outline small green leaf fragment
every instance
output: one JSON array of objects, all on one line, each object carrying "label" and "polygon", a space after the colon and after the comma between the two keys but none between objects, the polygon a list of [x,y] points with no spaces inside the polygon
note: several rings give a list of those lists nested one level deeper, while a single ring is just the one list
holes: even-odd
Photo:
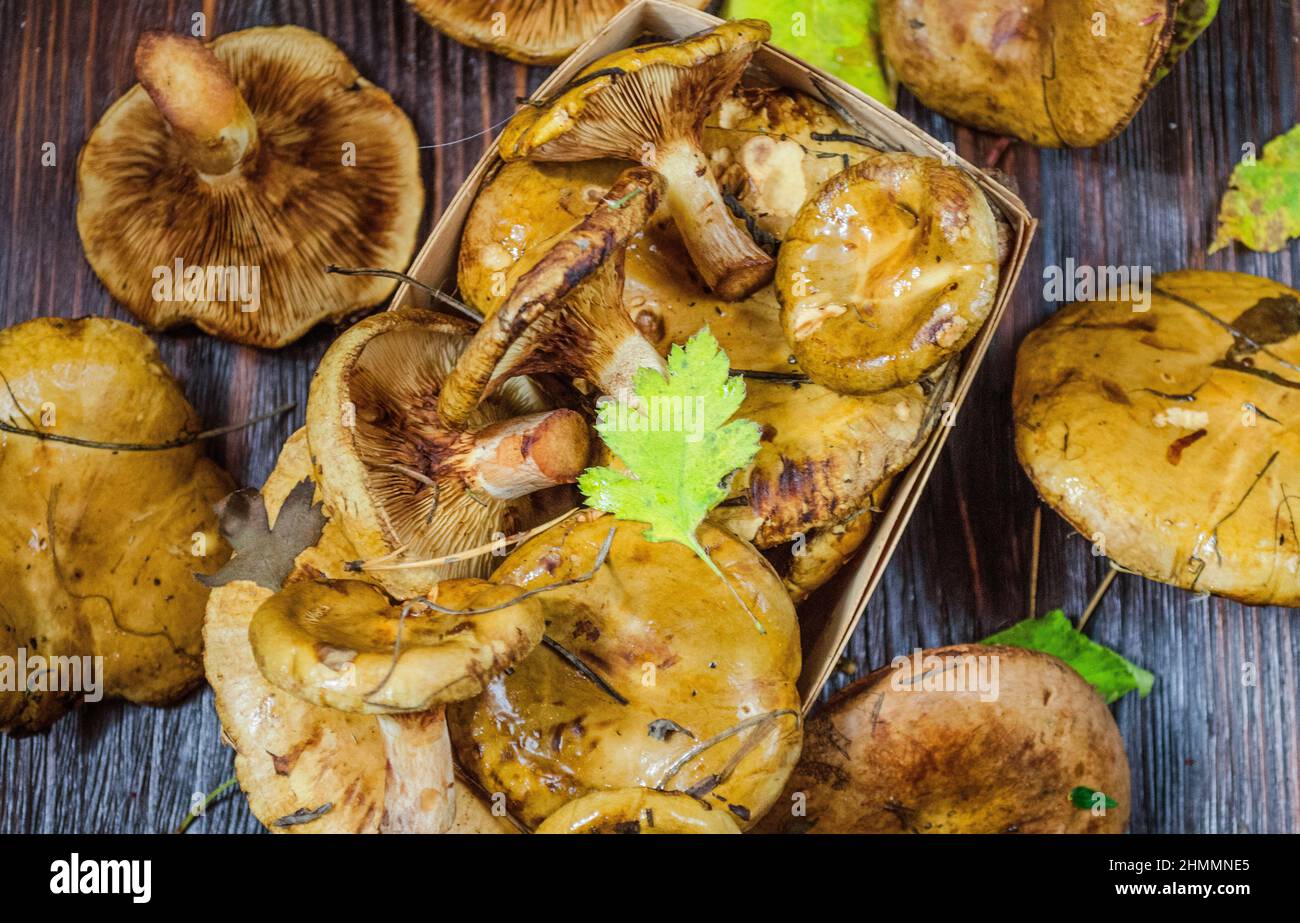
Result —
[{"label": "small green leaf fragment", "polygon": [[1098,794],[1104,801],[1105,808],[1110,809],[1118,807],[1118,802],[1109,796],[1084,786],[1079,786],[1071,790],[1070,799],[1073,805],[1080,810],[1090,810],[1095,806]]},{"label": "small green leaf fragment", "polygon": [[1290,239],[1300,236],[1300,125],[1265,145],[1260,157],[1243,159],[1234,170],[1220,208],[1218,232],[1209,252],[1214,253],[1236,240],[1255,251],[1272,253],[1282,250]]},{"label": "small green leaf fragment", "polygon": [[982,643],[1006,645],[1045,652],[1063,660],[1093,686],[1108,705],[1134,689],[1144,698],[1150,691],[1155,679],[1153,674],[1133,664],[1117,653],[1095,642],[1074,628],[1059,608],[1037,619],[1027,619],[984,639]]}]

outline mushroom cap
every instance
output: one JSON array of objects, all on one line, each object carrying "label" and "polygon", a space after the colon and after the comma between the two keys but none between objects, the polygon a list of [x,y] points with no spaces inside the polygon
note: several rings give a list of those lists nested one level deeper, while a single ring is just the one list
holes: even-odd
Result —
[{"label": "mushroom cap", "polygon": [[536,833],[543,834],[739,834],[741,830],[728,812],[682,792],[666,792],[643,788],[595,791],[565,804],[538,826]]},{"label": "mushroom cap", "polygon": [[454,424],[460,424],[485,396],[491,396],[510,376],[554,370],[580,376],[607,376],[630,388],[633,372],[642,365],[662,369],[662,361],[636,329],[621,304],[623,250],[657,209],[665,182],[651,170],[635,167],[622,171],[591,213],[567,231],[560,233],[516,281],[503,303],[490,311],[444,383],[439,402],[440,415]]},{"label": "mushroom cap", "polygon": [[943,376],[936,382],[916,383],[869,395],[842,395],[816,384],[747,380],[745,399],[736,417],[757,422],[762,432],[759,450],[752,463],[734,476],[731,486],[731,499],[714,510],[711,517],[762,548],[773,547],[814,529],[835,525],[870,504],[872,490],[911,463],[938,421],[944,399],[950,392],[951,376]]},{"label": "mushroom cap", "polygon": [[[623,705],[551,650],[537,650],[510,673],[491,680],[483,696],[448,708],[449,729],[461,767],[487,791],[503,792],[513,813],[533,829],[567,802],[595,790],[638,787],[692,790],[715,807],[732,812],[743,827],[771,805],[799,751],[798,695],[795,685],[801,663],[797,619],[779,578],[751,545],[705,522],[698,530],[699,541],[767,631],[762,635],[722,582],[688,547],[672,542],[650,543],[642,537],[645,524],[576,515],[521,545],[493,575],[493,580],[531,589],[588,574],[611,529],[615,532],[607,560],[588,581],[540,594],[549,638],[583,662],[628,701]],[[691,749],[748,718],[764,719],[690,756]],[[665,782],[675,761],[686,760]],[[733,756],[739,760],[729,773],[723,773]]]},{"label": "mushroom cap", "polygon": [[[595,34],[632,0],[481,0],[407,0],[425,21],[462,44],[494,52],[521,63],[546,65],[558,63]],[[696,9],[703,9],[711,0],[674,0],[679,4]]]},{"label": "mushroom cap", "polygon": [[[1168,65],[1172,47],[1181,53],[1209,20],[1189,21],[1187,13],[1206,4],[1185,0],[1154,4],[1145,0],[880,0],[880,23],[885,54],[901,80],[926,106],[959,121],[999,134],[1010,134],[1044,147],[1088,147],[1110,140],[1126,127]],[[1105,35],[1097,35],[1098,23],[1104,23]]]},{"label": "mushroom cap", "polygon": [[[256,119],[259,146],[237,174],[208,181],[183,159],[178,141],[144,87],[137,83],[108,109],[90,136],[79,157],[77,222],[87,259],[110,293],[150,327],[164,328],[191,321],[203,331],[250,345],[278,348],[300,337],[319,321],[338,318],[381,302],[396,287],[392,280],[374,277],[325,275],[326,265],[405,267],[414,249],[424,194],[419,172],[417,139],[410,121],[387,93],[360,76],[341,50],[325,37],[293,25],[249,29],[220,36],[208,47],[228,69]],[[203,295],[224,290],[210,285],[194,299],[158,299],[161,271],[174,275],[178,260],[185,269],[244,268],[248,280],[257,266],[258,310],[241,310],[241,297],[225,287],[228,297],[209,300]],[[355,165],[348,165],[347,145],[355,145]]]},{"label": "mushroom cap", "polygon": [[[813,135],[852,134],[855,129],[822,103],[791,89],[741,88],[725,99],[705,127],[703,147],[719,171],[723,187],[733,191],[761,229],[781,238],[790,219],[767,210],[800,184],[809,197],[837,169],[872,153],[860,144],[814,140]],[[458,282],[462,297],[488,315],[496,311],[520,276],[529,270],[560,235],[587,216],[605,194],[625,165],[612,159],[573,163],[512,162],[504,165],[480,190],[465,225],[460,248]],[[662,206],[626,248],[624,305],[640,331],[665,355],[673,344],[683,344],[707,323],[736,368],[788,374],[798,372],[782,330],[775,291],[769,284],[742,301],[728,302],[711,293],[695,270],[674,221]],[[758,162],[752,140],[775,136],[805,147],[801,183],[785,182],[781,192],[769,191],[770,180],[754,181],[741,164]]]},{"label": "mushroom cap", "polygon": [[1017,455],[1042,498],[1115,563],[1155,580],[1257,604],[1300,605],[1300,546],[1289,488],[1300,483],[1300,396],[1300,293],[1270,280],[1238,273],[1183,271],[1156,276],[1148,310],[1131,300],[1079,302],[1065,307],[1025,338],[1018,353],[1013,398]]},{"label": "mushroom cap", "polygon": [[486,679],[513,666],[539,643],[544,628],[540,606],[534,598],[510,604],[522,591],[473,578],[440,583],[433,600],[441,606],[465,611],[464,616],[439,613],[417,604],[395,604],[375,586],[357,580],[302,582],[288,586],[259,606],[248,629],[253,652],[261,671],[273,684],[311,703],[361,714],[385,714],[427,711],[435,706],[479,695]]},{"label": "mushroom cap", "polygon": [[[1129,767],[1117,726],[1099,695],[1078,673],[1058,659],[1042,652],[1004,646],[965,644],[922,651],[920,664],[927,676],[954,677],[951,687],[926,687],[910,663],[880,669],[841,691],[807,721],[803,753],[782,797],[757,827],[758,832],[855,833],[1090,833],[1123,832],[1130,812]],[[1101,816],[1074,806],[1070,796],[1075,787],[1089,787],[1119,802]],[[980,692],[969,677],[982,667],[986,680],[997,682],[994,698]],[[973,659],[960,668],[931,667],[924,657]]]},{"label": "mushroom cap", "polygon": [[[328,349],[312,381],[307,410],[307,430],[316,482],[320,485],[329,515],[338,522],[362,561],[388,557],[395,562],[422,560],[480,546],[516,527],[527,513],[527,501],[502,499],[470,490],[461,470],[437,464],[450,456],[459,435],[443,425],[436,409],[442,385],[474,333],[468,322],[424,310],[404,308],[369,316],[343,333]],[[491,399],[478,405],[468,420],[471,430],[546,409],[541,392],[528,379],[516,378],[504,383]],[[381,584],[396,598],[409,598],[429,591],[439,579],[484,575],[492,559],[477,558],[445,565],[378,572]],[[573,413],[573,427],[558,426],[550,441],[570,449],[555,464],[580,471],[587,457],[586,425]],[[414,472],[437,486],[411,477]]]},{"label": "mushroom cap", "polygon": [[[706,116],[732,88],[755,50],[771,36],[770,26],[761,20],[738,20],[675,41],[637,45],[611,53],[587,66],[553,97],[535,106],[524,106],[504,129],[498,143],[502,158],[568,161],[608,157],[640,161],[646,154],[643,144],[665,140],[678,130],[698,132]],[[673,126],[666,135],[655,126]]]},{"label": "mushroom cap", "polygon": [[[193,579],[194,572],[213,573],[228,559],[229,549],[219,533],[213,505],[234,488],[229,476],[206,456],[201,442],[153,452],[89,447],[12,433],[0,434],[0,533],[5,551],[0,569],[0,654],[16,657],[20,647],[33,657],[103,657],[103,695],[156,706],[175,701],[195,687],[202,678],[200,633],[206,588]],[[132,325],[101,318],[39,318],[0,331],[0,419],[10,426],[96,442],[158,444],[199,432],[201,423],[149,338]],[[82,698],[80,690],[40,691],[0,691],[0,729],[31,733],[49,725]]]},{"label": "mushroom cap", "polygon": [[986,197],[964,172],[933,159],[900,153],[878,153],[840,172],[802,209],[785,238],[778,259],[775,286],[782,305],[782,325],[802,368],[818,383],[844,393],[870,393],[914,382],[962,350],[975,336],[994,305],[999,276],[997,223]]},{"label": "mushroom cap", "polygon": [[[212,589],[204,622],[204,664],[225,738],[235,750],[235,771],[254,815],[273,832],[292,833],[378,832],[384,812],[386,784],[386,751],[377,718],[314,705],[269,683],[259,670],[251,647],[249,628],[254,614],[274,593],[250,581],[240,580]],[[286,587],[322,578],[343,579],[349,575],[344,564],[356,555],[335,522],[327,521],[320,542],[300,553]],[[312,474],[305,432],[301,429],[288,439],[261,493],[272,525],[292,487]],[[507,821],[493,816],[469,787],[457,784],[455,832],[515,832]],[[315,810],[328,803],[332,807],[310,823],[277,827],[274,822],[302,809]]]}]

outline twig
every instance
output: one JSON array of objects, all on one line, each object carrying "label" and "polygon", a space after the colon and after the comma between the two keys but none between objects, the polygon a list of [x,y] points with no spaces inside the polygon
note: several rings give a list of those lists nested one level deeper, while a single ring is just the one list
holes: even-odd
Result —
[{"label": "twig", "polygon": [[542,639],[543,645],[563,659],[586,679],[594,684],[621,705],[627,705],[629,700],[618,692],[602,677],[576,655],[569,651],[550,636],[544,635]]},{"label": "twig", "polygon": [[1037,600],[1042,514],[1042,504],[1035,504],[1031,543],[1031,564],[1029,590],[1029,618],[1037,618]]},{"label": "twig", "polygon": [[237,784],[237,777],[231,777],[223,782],[211,792],[207,794],[201,805],[187,813],[176,831],[177,834],[183,834],[199,816],[206,816],[206,811],[218,798],[232,787]]},{"label": "twig", "polygon": [[404,282],[423,291],[435,299],[453,308],[478,323],[483,323],[483,315],[473,308],[450,295],[407,274],[388,269],[363,267],[353,268],[343,268],[330,264],[325,267],[325,273],[351,276],[370,275],[390,278]]},{"label": "twig", "polygon": [[1099,605],[1104,595],[1120,571],[1112,565],[1101,583],[1094,592],[1084,612],[1080,617],[1075,629],[1082,632],[1095,610]]},{"label": "twig", "polygon": [[504,544],[508,545],[520,543],[558,524],[580,510],[580,507],[575,507],[552,520],[527,531],[513,534],[487,544],[435,558],[395,563],[382,563],[389,555],[369,561],[349,561],[344,567],[350,572],[362,572],[389,571],[439,566],[456,563],[489,553]]},{"label": "twig", "polygon": [[[0,420],[0,431],[27,436],[40,440],[91,448],[119,451],[164,451],[186,446],[248,427],[293,409],[297,403],[291,401],[241,423],[228,425],[181,437],[163,443],[118,443],[85,439],[16,426]],[[26,413],[19,408],[26,418]]]},{"label": "twig", "polygon": [[665,787],[677,774],[682,768],[701,753],[751,727],[786,715],[798,717],[798,711],[791,709],[781,709],[750,717],[703,741],[692,746],[672,763],[655,786],[655,790],[664,791]]}]

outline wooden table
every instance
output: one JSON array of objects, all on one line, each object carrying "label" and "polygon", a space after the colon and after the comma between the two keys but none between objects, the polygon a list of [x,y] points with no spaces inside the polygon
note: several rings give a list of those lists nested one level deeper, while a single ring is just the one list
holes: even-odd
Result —
[{"label": "wooden table", "polygon": [[[1238,249],[1206,257],[1219,197],[1246,143],[1262,144],[1300,120],[1300,0],[1227,0],[1218,20],[1117,141],[1094,150],[1058,152],[1013,145],[1001,161],[1043,224],[1019,290],[904,540],[849,649],[859,673],[913,648],[977,639],[1027,614],[1031,527],[1036,498],[1013,455],[1010,398],[1015,349],[1024,334],[1052,311],[1041,296],[1043,267],[1073,257],[1078,263],[1236,269],[1300,284],[1300,245],[1270,257]],[[1126,697],[1114,709],[1133,767],[1134,832],[1299,832],[1300,824],[1300,624],[1289,611],[1206,599],[1134,577],[1120,576],[1093,617],[1089,633],[1158,675],[1150,698]],[[82,257],[74,216],[76,154],[101,113],[132,83],[132,47],[143,28],[187,30],[199,4],[167,0],[0,0],[0,127],[0,321],[8,325],[38,315],[130,317],[113,303]],[[176,707],[150,710],[111,702],[78,710],[36,738],[0,741],[0,831],[165,831],[174,829],[193,797],[232,775],[232,751],[222,745],[210,689]],[[514,107],[514,99],[535,89],[545,72],[461,47],[423,24],[401,0],[298,2],[202,0],[210,35],[259,24],[292,23],[320,31],[341,45],[365,76],[388,89],[413,119],[423,144],[422,167],[428,189],[427,230]],[[241,484],[261,484],[286,436],[300,424],[309,376],[335,331],[321,328],[298,344],[274,354],[226,344],[188,330],[157,336],[163,353],[208,425],[241,420],[290,399],[300,401],[297,413],[217,440],[211,450]],[[1108,566],[1053,513],[1044,513],[1039,605],[1080,612]],[[904,95],[901,112],[975,162],[984,159],[998,139],[953,126]],[[193,832],[260,830],[240,795],[216,805]],[[41,166],[42,144],[56,144],[57,164]],[[1256,664],[1258,685],[1241,685],[1244,663]]]}]

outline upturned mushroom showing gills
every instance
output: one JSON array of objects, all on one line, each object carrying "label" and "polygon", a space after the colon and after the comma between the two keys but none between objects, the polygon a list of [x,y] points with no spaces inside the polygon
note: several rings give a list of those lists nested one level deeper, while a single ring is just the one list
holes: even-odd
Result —
[{"label": "upturned mushroom showing gills", "polygon": [[590,431],[582,415],[568,409],[548,410],[538,388],[526,378],[511,378],[464,416],[464,428],[449,426],[438,410],[439,395],[473,334],[472,324],[428,311],[404,308],[369,317],[350,328],[331,345],[312,380],[307,409],[307,430],[315,474],[330,516],[337,521],[363,562],[384,562],[387,566],[372,573],[398,599],[427,593],[440,578],[481,575],[490,558],[479,557],[420,567],[418,562],[476,548],[512,530],[518,507],[511,502],[544,488],[573,482],[586,466]]},{"label": "upturned mushroom showing gills", "polygon": [[1300,292],[1266,279],[1237,273],[1184,271],[1156,276],[1152,292],[1135,290],[1110,301],[1081,302],[1064,307],[1024,339],[1018,353],[1013,398],[1017,456],[1041,497],[1116,565],[1164,583],[1256,604],[1300,605],[1300,546],[1294,490],[1300,479],[1297,445],[1300,418]]},{"label": "upturned mushroom showing gills", "polygon": [[[751,545],[705,522],[697,537],[726,578],[725,584],[689,547],[673,542],[648,542],[642,535],[645,525],[581,513],[520,545],[492,576],[493,581],[525,588],[555,587],[536,598],[542,605],[549,641],[508,673],[490,680],[484,695],[449,708],[450,733],[460,765],[485,791],[502,792],[514,816],[533,829],[567,803],[597,790],[636,788],[687,792],[746,826],[771,806],[799,752],[799,698],[795,685],[801,663],[796,615],[777,575]],[[588,574],[614,530],[605,564],[580,585],[560,586],[566,579]],[[759,633],[746,608],[760,617],[767,631]]]},{"label": "upturned mushroom showing gills", "polygon": [[423,205],[416,136],[408,119],[387,93],[361,77],[340,49],[322,35],[287,25],[228,33],[207,45],[186,36],[146,32],[137,45],[135,63],[139,81],[105,113],[84,146],[78,162],[78,227],[88,261],[111,294],[150,327],[165,328],[190,321],[206,332],[251,345],[276,348],[296,340],[317,323],[375,305],[387,297],[396,283],[384,278],[325,275],[327,265],[405,266],[413,250]]},{"label": "upturned mushroom showing gills", "polygon": [[1216,15],[1220,0],[941,0],[880,0],[880,24],[885,54],[901,81],[927,106],[954,119],[988,131],[1015,136],[1043,147],[1089,147],[1112,139],[1128,125],[1152,89]]},{"label": "upturned mushroom showing gills", "polygon": [[148,337],[129,324],[102,318],[65,319],[41,318],[0,330],[0,548],[0,730],[31,734],[46,727],[78,703],[112,697],[155,706],[177,701],[202,681],[200,624],[207,590],[193,578],[194,572],[211,573],[223,565],[230,551],[219,535],[213,505],[234,488],[228,476],[204,454],[198,418]]},{"label": "upturned mushroom showing gills", "polygon": [[633,167],[622,172],[588,216],[541,251],[532,267],[518,278],[504,302],[486,318],[444,382],[437,409],[443,421],[454,428],[464,426],[480,401],[492,394],[514,376],[555,371],[589,381],[603,394],[614,396],[631,391],[633,375],[642,367],[664,372],[664,359],[636,328],[622,303],[624,250],[658,207],[664,180],[648,169]]},{"label": "upturned mushroom showing gills", "polygon": [[865,394],[912,383],[957,354],[975,337],[994,305],[999,275],[997,222],[984,194],[964,172],[933,159],[902,153],[878,153],[838,173],[803,207],[782,244],[775,283],[781,304],[783,328],[802,369],[816,382],[841,393]]},{"label": "upturned mushroom showing gills", "polygon": [[434,611],[424,600],[395,605],[377,588],[359,581],[296,582],[267,599],[256,611],[249,626],[249,641],[259,668],[268,681],[308,702],[358,714],[377,715],[386,755],[385,817],[379,832],[440,833],[450,828],[455,816],[453,765],[443,705],[481,693],[488,678],[514,665],[539,643],[544,629],[541,607],[535,598],[519,600],[522,590],[471,578],[440,583],[427,601],[447,611]]},{"label": "upturned mushroom showing gills", "polygon": [[1127,826],[1130,809],[1130,771],[1118,728],[1098,692],[1067,664],[1048,654],[1016,647],[968,644],[927,650],[901,658],[842,690],[807,721],[802,756],[782,795],[756,828],[759,833],[1121,833]]},{"label": "upturned mushroom showing gills", "polygon": [[667,182],[667,205],[695,265],[709,287],[724,299],[739,300],[764,285],[772,277],[773,261],[729,211],[701,143],[704,120],[738,82],[757,48],[771,35],[767,22],[741,19],[675,42],[630,47],[592,63],[553,98],[526,107],[507,125],[498,147],[505,160],[571,161],[610,158],[636,161],[658,172]]},{"label": "upturned mushroom showing gills", "polygon": [[684,792],[666,792],[641,788],[596,791],[567,803],[537,827],[537,834],[740,834],[740,829],[730,813]]},{"label": "upturned mushroom showing gills", "polygon": [[[224,740],[235,749],[235,770],[252,812],[270,831],[289,834],[374,832],[412,828],[437,829],[446,823],[448,766],[444,723],[417,712],[378,717],[383,702],[417,705],[433,700],[428,689],[439,682],[409,669],[441,663],[449,688],[474,689],[464,678],[475,666],[489,662],[465,641],[455,641],[462,657],[431,657],[428,617],[409,613],[401,635],[423,632],[422,645],[391,646],[386,657],[353,648],[343,650],[324,642],[311,651],[300,650],[301,633],[316,631],[310,620],[271,637],[281,639],[281,651],[301,651],[280,678],[312,698],[312,683],[331,679],[330,700],[341,705],[355,705],[380,685],[369,714],[317,704],[270,683],[259,669],[250,637],[250,624],[264,605],[280,615],[317,592],[321,603],[343,598],[347,610],[365,609],[360,619],[345,619],[341,630],[374,640],[365,630],[367,625],[390,629],[391,603],[375,589],[348,580],[347,562],[356,556],[336,523],[328,520],[315,543],[295,550],[293,568],[279,592],[242,578],[215,587],[209,598],[204,626],[204,667],[213,689]],[[310,484],[311,465],[304,430],[291,435],[260,494],[274,536],[279,536],[303,510],[290,499],[297,485]],[[517,829],[505,819],[494,816],[473,791],[457,781],[450,833],[512,833]],[[487,644],[500,637],[481,623],[464,632]],[[507,593],[468,579],[456,582],[475,593]],[[324,610],[320,622],[337,628],[340,613]],[[390,666],[397,685],[380,684]],[[525,617],[515,624],[529,634],[532,623]],[[427,803],[412,797],[425,789],[431,794]],[[377,679],[373,672],[381,661],[386,666]],[[279,663],[272,649],[268,663]],[[369,675],[362,681],[357,665]]]},{"label": "upturned mushroom showing gills", "polygon": [[[612,17],[629,4],[632,0],[408,0],[420,16],[430,24],[462,44],[491,51],[525,64],[557,64],[600,30]],[[703,9],[711,0],[675,0],[680,4],[696,9]]]}]

